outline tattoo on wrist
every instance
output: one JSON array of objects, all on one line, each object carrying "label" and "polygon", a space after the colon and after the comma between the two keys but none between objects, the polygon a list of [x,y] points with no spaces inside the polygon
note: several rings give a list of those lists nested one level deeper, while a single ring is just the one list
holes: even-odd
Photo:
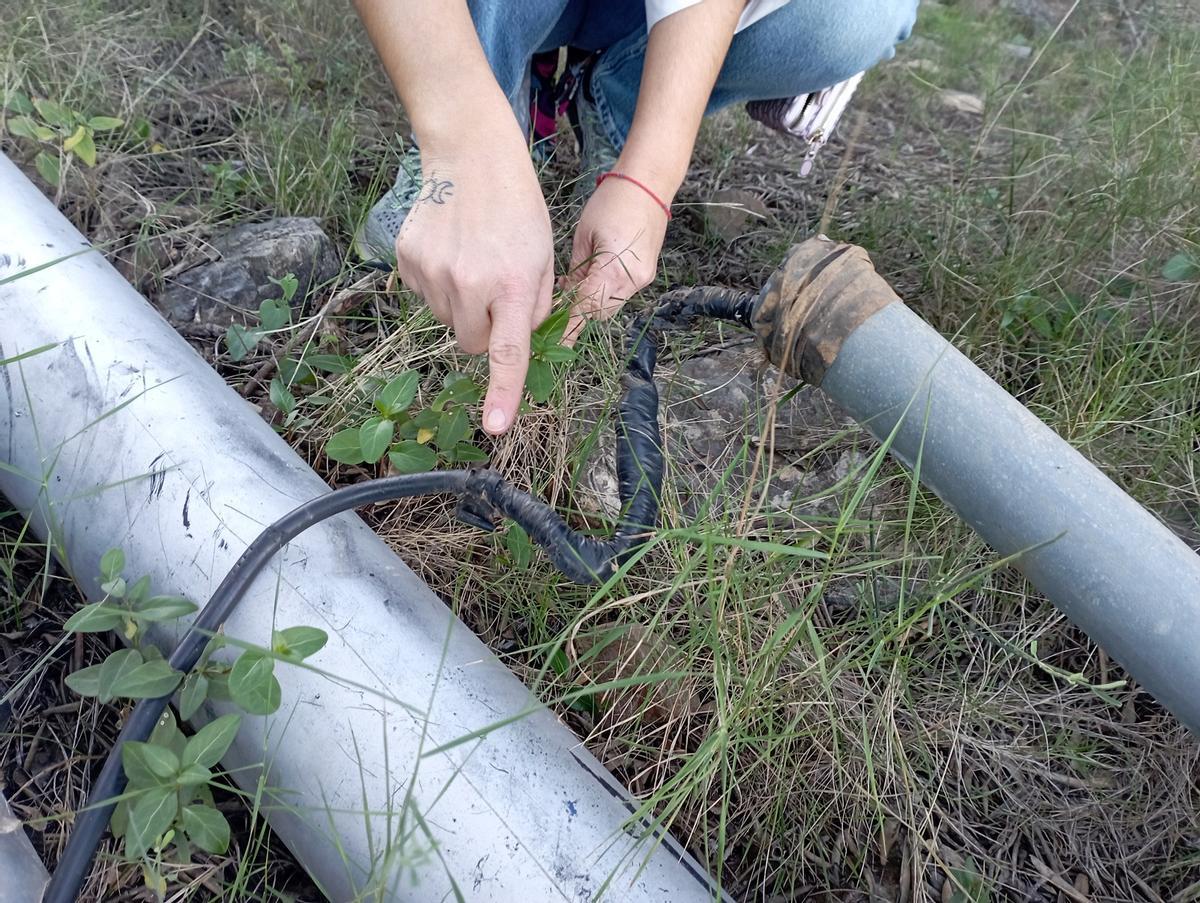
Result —
[{"label": "tattoo on wrist", "polygon": [[430,176],[423,181],[416,199],[415,203],[431,202],[437,205],[444,205],[453,194],[454,184],[451,180],[440,179],[435,176]]}]

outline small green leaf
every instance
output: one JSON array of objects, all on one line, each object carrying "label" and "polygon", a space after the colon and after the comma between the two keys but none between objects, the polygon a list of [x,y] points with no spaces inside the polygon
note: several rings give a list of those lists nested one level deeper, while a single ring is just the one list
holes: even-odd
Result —
[{"label": "small green leaf", "polygon": [[200,708],[208,694],[208,680],[201,672],[193,671],[186,676],[180,696],[179,711],[181,717],[189,721]]},{"label": "small green leaf", "polygon": [[125,853],[131,859],[139,858],[172,823],[178,811],[177,791],[171,786],[160,786],[145,790],[133,801],[129,811],[127,828],[125,838]]},{"label": "small green leaf", "polygon": [[543,404],[548,401],[554,390],[554,376],[552,368],[548,363],[535,359],[530,360],[525,386],[534,403]]},{"label": "small green leaf", "polygon": [[126,614],[124,610],[103,602],[90,604],[79,610],[68,619],[64,625],[64,630],[68,632],[81,633],[92,633],[103,632],[116,629],[122,624]]},{"label": "small green leaf", "polygon": [[123,120],[115,117],[105,116],[93,116],[87,122],[87,126],[95,132],[99,132],[110,131],[120,127],[124,124]]},{"label": "small green leaf", "polygon": [[350,372],[356,360],[350,356],[323,354],[311,354],[304,357],[304,362],[311,368],[336,375],[342,375]]},{"label": "small green leaf", "polygon": [[35,158],[35,167],[44,180],[49,184],[56,187],[60,184],[61,178],[60,165],[57,156],[52,156],[44,151],[40,151]]},{"label": "small green leaf", "polygon": [[419,382],[419,372],[410,369],[388,382],[378,394],[375,400],[376,408],[385,416],[392,416],[407,410],[414,400]]},{"label": "small green leaf", "polygon": [[13,91],[7,95],[4,106],[15,113],[23,115],[27,115],[34,112],[34,107],[28,96],[24,92],[18,91]]},{"label": "small green leaf", "polygon": [[142,744],[141,754],[148,769],[156,779],[156,783],[161,783],[166,780],[173,779],[180,769],[181,765],[179,757],[171,749],[151,743]]},{"label": "small green leaf", "polygon": [[184,765],[174,780],[180,785],[186,787],[208,784],[213,778],[213,773],[209,768],[198,764]]},{"label": "small green leaf", "polygon": [[18,137],[22,137],[35,140],[39,140],[39,126],[33,119],[27,116],[17,116],[7,120],[7,128],[10,134]]},{"label": "small green leaf", "polygon": [[288,357],[278,363],[280,377],[286,385],[312,385],[316,380],[314,370],[307,363]]},{"label": "small green leaf", "polygon": [[505,534],[505,544],[514,565],[522,569],[528,567],[532,560],[533,554],[533,546],[527,532],[518,524],[513,522]]},{"label": "small green leaf", "polygon": [[144,884],[156,899],[163,899],[167,892],[167,879],[158,866],[148,861],[144,861],[140,864]]},{"label": "small green leaf", "polygon": [[171,708],[166,708],[148,739],[151,744],[163,747],[172,751],[177,757],[181,756],[186,745],[187,739],[179,728]]},{"label": "small green leaf", "polygon": [[333,436],[327,444],[325,450],[326,456],[335,461],[346,464],[360,464],[365,460],[360,440],[360,429],[351,428],[340,431]]},{"label": "small green leaf", "polygon": [[192,613],[198,610],[198,605],[183,597],[161,595],[151,597],[135,604],[132,615],[136,620],[153,621],[161,621],[172,620]]},{"label": "small green leaf", "polygon": [[1047,315],[1043,312],[1038,312],[1030,318],[1029,323],[1039,335],[1042,338],[1048,340],[1053,339],[1055,334],[1053,327]]},{"label": "small green leaf", "polygon": [[243,360],[255,349],[263,334],[257,329],[245,327],[235,323],[228,327],[225,338],[225,343],[230,359],[237,363]]},{"label": "small green leaf", "polygon": [[143,664],[143,657],[136,649],[123,649],[110,654],[102,664],[99,675],[98,696],[101,702],[108,702],[117,695],[115,687],[118,682]]},{"label": "small green leaf", "polygon": [[120,599],[126,595],[127,588],[126,581],[121,577],[117,577],[112,580],[101,584],[101,588],[108,596]]},{"label": "small green leaf", "polygon": [[436,432],[438,426],[442,415],[441,413],[432,409],[425,409],[420,411],[412,418],[414,423],[418,429],[430,429]]},{"label": "small green leaf", "polygon": [[128,588],[125,597],[126,604],[132,608],[135,608],[143,602],[147,595],[150,587],[150,580],[149,575],[145,575]]},{"label": "small green leaf", "polygon": [[286,301],[278,299],[270,299],[262,302],[259,308],[260,324],[265,331],[277,331],[291,324],[291,309]]},{"label": "small green leaf", "polygon": [[100,571],[103,581],[110,581],[115,579],[123,573],[125,566],[125,556],[121,548],[113,548],[104,553],[100,562]]},{"label": "small green leaf", "polygon": [[439,412],[452,405],[469,405],[478,402],[482,395],[482,389],[475,380],[465,374],[451,371],[444,377],[444,388],[431,406],[432,410]]},{"label": "small green leaf", "polygon": [[123,838],[128,824],[129,800],[124,799],[119,802],[114,810],[110,823],[110,828],[114,837],[118,839]]},{"label": "small green leaf", "polygon": [[359,440],[361,452],[364,460],[368,463],[374,463],[380,460],[391,443],[394,433],[394,423],[390,420],[377,417],[373,417],[363,424],[359,431]]},{"label": "small green leaf", "polygon": [[241,722],[241,715],[229,714],[220,717],[206,725],[194,734],[188,741],[181,759],[183,766],[197,765],[207,768],[215,766],[226,752],[236,736]]},{"label": "small green leaf", "polygon": [[66,139],[63,144],[63,149],[70,153],[88,134],[86,126],[79,124],[71,136]]},{"label": "small green leaf", "polygon": [[121,755],[124,772],[132,789],[137,789],[164,783],[163,779],[152,769],[146,751],[150,744],[134,741],[128,741],[122,744]]},{"label": "small green leaf", "polygon": [[32,101],[36,111],[46,123],[52,126],[65,128],[73,124],[73,117],[68,109],[59,104],[44,98],[37,98]]},{"label": "small green leaf", "polygon": [[183,675],[171,667],[165,660],[147,661],[122,674],[114,681],[111,691],[113,695],[135,699],[157,698],[168,695],[178,687]]},{"label": "small green leaf", "polygon": [[442,414],[439,420],[436,443],[440,451],[449,451],[465,438],[469,428],[469,424],[466,412],[463,408],[457,407]]},{"label": "small green leaf", "polygon": [[242,654],[235,663],[229,677],[229,689],[234,702],[250,714],[263,715],[271,714],[278,709],[281,701],[281,688],[273,673],[274,663],[272,658],[257,651],[247,651]]},{"label": "small green leaf", "polygon": [[103,665],[99,664],[80,669],[67,675],[64,681],[67,686],[75,692],[81,695],[90,697],[99,695],[99,676]]},{"label": "small green leaf", "polygon": [[220,633],[214,633],[207,642],[202,652],[197,664],[196,668],[204,668],[208,663],[213,654],[225,646],[226,642],[224,635]]},{"label": "small green leaf", "polygon": [[560,345],[556,345],[547,348],[542,354],[542,359],[547,362],[552,363],[566,363],[573,362],[577,356],[576,350]]},{"label": "small green leaf", "polygon": [[208,694],[209,698],[219,701],[228,702],[232,702],[232,695],[229,690],[228,675],[228,671],[217,673],[210,673],[205,675],[208,681]]},{"label": "small green leaf", "polygon": [[83,131],[82,137],[68,150],[76,156],[89,167],[95,167],[97,160],[97,154],[93,136],[90,130],[80,127]]},{"label": "small green leaf", "polygon": [[276,279],[273,277],[268,277],[272,283],[279,287],[282,293],[282,300],[286,306],[293,298],[297,292],[299,283],[297,277],[292,273],[288,273],[280,279]]},{"label": "small green leaf", "polygon": [[450,458],[457,463],[478,463],[487,461],[489,456],[485,451],[470,443],[464,442],[460,442],[448,453]]},{"label": "small green leaf", "polygon": [[402,474],[407,474],[427,472],[435,467],[437,463],[437,455],[434,451],[414,440],[408,439],[394,444],[388,455],[390,464],[395,471]]},{"label": "small green leaf", "polygon": [[274,631],[272,637],[272,648],[275,653],[284,658],[294,661],[301,661],[308,658],[325,646],[328,641],[328,636],[324,631],[317,628],[305,626],[293,626],[280,631]]},{"label": "small green leaf", "polygon": [[277,376],[271,380],[269,388],[269,396],[272,404],[285,415],[289,415],[296,409],[297,403],[295,396],[290,392],[282,379]]},{"label": "small green leaf", "polygon": [[1186,252],[1180,252],[1171,257],[1162,268],[1161,274],[1163,279],[1172,282],[1184,282],[1200,276],[1200,257]]},{"label": "small green leaf", "polygon": [[190,839],[203,850],[212,854],[224,854],[228,849],[230,838],[230,826],[222,813],[215,809],[199,805],[189,805],[184,807],[182,815],[182,824]]},{"label": "small green leaf", "polygon": [[562,339],[569,323],[571,311],[570,307],[564,306],[554,312],[535,330],[535,334],[546,341],[547,345],[554,346],[561,344]]},{"label": "small green leaf", "polygon": [[413,419],[406,414],[402,414],[394,418],[396,425],[396,434],[398,439],[405,440],[415,439],[418,429]]}]

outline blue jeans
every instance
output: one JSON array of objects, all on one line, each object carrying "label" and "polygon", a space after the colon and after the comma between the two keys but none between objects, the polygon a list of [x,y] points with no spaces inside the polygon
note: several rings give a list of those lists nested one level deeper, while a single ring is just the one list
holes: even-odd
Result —
[{"label": "blue jeans", "polygon": [[[828,87],[893,56],[895,45],[908,37],[915,20],[918,0],[793,0],[735,36],[707,105],[709,114],[734,103],[796,96]],[[532,54],[568,45],[588,51],[602,51],[590,78],[590,94],[610,141],[621,150],[631,125],[640,84],[647,38],[644,0],[467,0],[478,34],[496,79],[517,111],[526,108],[529,100],[521,95]]]}]

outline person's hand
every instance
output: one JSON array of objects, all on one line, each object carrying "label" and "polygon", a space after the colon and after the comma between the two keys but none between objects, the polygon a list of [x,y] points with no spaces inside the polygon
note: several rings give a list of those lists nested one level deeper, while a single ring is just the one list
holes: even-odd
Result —
[{"label": "person's hand", "polygon": [[449,141],[446,148],[422,147],[422,169],[425,179],[419,199],[410,211],[396,240],[397,272],[405,284],[423,298],[439,321],[453,328],[461,348],[469,354],[488,352],[490,376],[482,417],[484,429],[495,436],[506,431],[515,420],[529,363],[531,331],[550,314],[553,288],[553,242],[549,217],[527,150],[514,121],[480,129],[472,140]]},{"label": "person's hand", "polygon": [[569,271],[560,283],[564,289],[575,289],[577,298],[564,340],[564,344],[573,344],[588,319],[605,319],[615,314],[626,300],[653,281],[666,232],[667,216],[660,204],[643,189],[625,180],[609,177],[600,184],[586,204],[575,233]]}]

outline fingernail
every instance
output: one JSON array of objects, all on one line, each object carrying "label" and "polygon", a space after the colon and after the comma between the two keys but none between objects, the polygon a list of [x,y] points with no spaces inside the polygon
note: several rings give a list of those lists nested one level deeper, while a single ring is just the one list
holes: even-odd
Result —
[{"label": "fingernail", "polygon": [[502,432],[506,424],[506,418],[504,412],[498,408],[493,408],[487,416],[485,425],[488,430],[493,433],[497,433]]}]

